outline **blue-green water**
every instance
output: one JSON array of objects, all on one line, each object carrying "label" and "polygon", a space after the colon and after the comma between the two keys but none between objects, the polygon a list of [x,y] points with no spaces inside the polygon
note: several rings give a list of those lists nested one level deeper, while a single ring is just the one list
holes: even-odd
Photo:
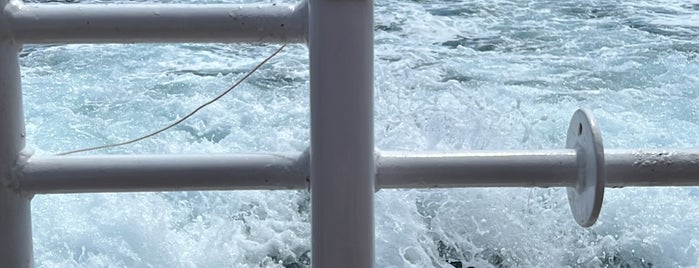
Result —
[{"label": "blue-green water", "polygon": [[[578,107],[592,109],[600,124],[606,148],[699,148],[699,2],[683,1],[472,1],[408,1],[382,0],[376,1],[375,34],[375,145],[382,150],[442,150],[563,148],[569,118]],[[570,214],[564,189],[502,189],[382,190],[376,194],[376,267],[656,267],[699,266],[699,191],[693,188],[608,188],[600,220],[593,228],[579,229]],[[310,254],[309,195],[302,191],[245,191],[241,192],[210,192],[36,196],[33,202],[33,227],[36,262],[38,267],[306,267]],[[26,46],[21,56],[29,146],[41,155],[126,140],[159,128],[179,118],[222,91],[274,50],[276,45],[174,44],[170,45],[98,45]],[[100,153],[218,153],[303,151],[309,144],[308,60],[306,46],[293,44],[234,92],[176,128],[144,142]]]}]

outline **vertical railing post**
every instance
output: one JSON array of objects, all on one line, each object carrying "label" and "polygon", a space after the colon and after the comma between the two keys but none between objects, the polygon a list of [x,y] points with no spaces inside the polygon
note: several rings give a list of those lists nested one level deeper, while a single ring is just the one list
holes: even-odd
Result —
[{"label": "vertical railing post", "polygon": [[311,163],[312,237],[312,267],[374,267],[374,204],[375,174],[373,128],[373,0],[309,0],[309,37],[311,104]]},{"label": "vertical railing post", "polygon": [[5,10],[9,0],[0,0],[0,267],[33,267],[30,203],[31,197],[21,193],[18,189],[18,184],[12,176],[13,169],[16,165],[19,155],[25,144],[24,121],[22,97],[20,79],[19,59],[18,57],[21,44],[17,44],[12,37]]}]

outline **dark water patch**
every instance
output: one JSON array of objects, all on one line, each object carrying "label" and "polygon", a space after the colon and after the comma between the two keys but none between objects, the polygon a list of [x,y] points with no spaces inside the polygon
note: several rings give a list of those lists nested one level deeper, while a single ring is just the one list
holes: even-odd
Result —
[{"label": "dark water patch", "polygon": [[[458,247],[452,245],[448,245],[441,240],[437,241],[438,256],[443,260],[451,265],[451,266],[459,268],[468,267],[474,267],[472,266],[464,266],[473,260],[466,258],[466,256],[459,253]],[[506,262],[506,257],[498,250],[487,248],[473,255],[473,258],[483,260],[485,260],[489,263],[494,267],[503,268],[508,266]]]},{"label": "dark water patch", "polygon": [[505,260],[504,256],[500,251],[489,248],[486,248],[486,249],[475,255],[477,256],[475,257],[486,260],[495,267],[507,267],[505,264]]},{"label": "dark water patch", "polygon": [[651,34],[680,39],[687,40],[692,40],[699,37],[699,27],[689,26],[671,25],[667,25],[652,23],[647,21],[643,18],[632,18],[627,20],[623,23],[630,28],[646,32]]},{"label": "dark water patch", "polygon": [[182,82],[169,82],[171,83],[159,84],[154,85],[146,90],[146,95],[153,98],[161,99],[165,98],[169,95],[183,95],[188,93],[192,93],[195,91],[191,88],[194,86],[190,83]]},{"label": "dark water patch", "polygon": [[311,262],[310,250],[306,250],[305,252],[300,255],[297,259],[298,263],[299,263],[306,266],[310,266]]},{"label": "dark water patch", "polygon": [[699,46],[698,46],[694,44],[674,44],[670,47],[674,50],[686,56],[687,61],[690,62],[699,61]]},{"label": "dark water patch", "polygon": [[[602,252],[602,256],[597,256],[597,259],[601,261],[601,267],[632,268],[652,268],[656,266],[649,260],[630,251],[615,250],[612,252]],[[439,239],[437,242],[438,255],[443,261],[448,263],[453,267],[475,267],[473,266],[467,266],[474,260],[468,259],[466,255],[459,254],[459,250],[457,246],[451,246]],[[490,248],[486,248],[472,256],[474,259],[487,261],[493,267],[501,268],[516,267],[512,262],[501,250]],[[560,264],[574,267],[587,267],[571,260],[565,260]]]},{"label": "dark water patch", "polygon": [[458,7],[450,6],[448,7],[444,7],[428,9],[427,12],[428,12],[433,15],[438,16],[456,17],[457,16],[467,16],[477,14],[480,12],[476,9],[473,9],[465,7]]},{"label": "dark water patch", "polygon": [[523,28],[518,29],[506,29],[502,34],[502,42],[498,47],[498,51],[513,53],[517,53],[522,52],[527,53],[532,52],[539,54],[543,51],[551,51],[549,50],[560,48],[559,44],[562,40],[560,37],[549,32],[544,32],[539,29]]},{"label": "dark water patch", "polygon": [[296,257],[291,255],[282,257],[276,254],[271,254],[267,256],[275,263],[281,263],[282,267],[287,268],[305,268],[310,267],[311,259],[310,250],[306,250],[304,251]]},{"label": "dark water patch", "polygon": [[620,15],[621,14],[618,8],[619,7],[611,6],[600,6],[598,7],[594,7],[589,9],[589,11],[585,14],[587,18],[594,19],[606,18],[611,17],[616,17]]},{"label": "dark water patch", "polygon": [[670,47],[674,50],[683,54],[687,55],[688,60],[694,60],[696,59],[698,54],[699,54],[699,44],[692,42],[688,43],[676,43],[671,45]]},{"label": "dark water patch", "polygon": [[194,52],[208,52],[217,55],[221,56],[228,57],[232,55],[246,55],[243,53],[249,52],[250,44],[245,44],[237,46],[227,45],[216,45],[204,44],[188,43],[178,45],[178,48],[188,50]]},{"label": "dark water patch", "polygon": [[22,58],[29,56],[32,53],[41,49],[41,47],[34,45],[24,45],[22,49],[19,54],[19,57]]},{"label": "dark water patch", "polygon": [[565,2],[560,4],[552,9],[558,14],[556,17],[569,17],[581,19],[599,19],[603,18],[616,17],[622,15],[622,8],[614,3],[610,3],[606,2],[602,3],[594,3],[582,1],[576,1],[572,2]]},{"label": "dark water patch", "polygon": [[217,143],[228,136],[231,132],[230,127],[226,127],[220,126],[214,127],[202,132],[197,130],[193,127],[188,125],[179,125],[175,127],[177,130],[186,132],[190,134],[194,139],[194,140],[201,141],[205,140],[210,142]]},{"label": "dark water patch", "polygon": [[440,82],[456,81],[461,83],[468,82],[474,80],[474,77],[466,75],[460,74],[453,74],[451,75],[443,76],[440,80]]},{"label": "dark water patch", "polygon": [[[266,44],[249,43],[229,44],[216,44],[194,43],[186,43],[184,44],[178,44],[176,48],[188,50],[194,52],[206,52],[232,60],[236,60],[233,57],[252,58],[268,56],[271,52],[262,52],[261,48],[265,48],[270,47]],[[146,2],[151,0],[142,0]]]},{"label": "dark water patch", "polygon": [[104,103],[100,102],[91,102],[83,104],[77,107],[71,107],[71,111],[76,114],[90,117],[93,116],[101,110],[101,109],[104,105]]},{"label": "dark water patch", "polygon": [[604,251],[599,258],[602,262],[602,267],[608,267],[631,268],[651,268],[655,266],[650,262],[641,257],[637,256],[632,252],[623,252],[616,250],[610,253]]},{"label": "dark water patch", "polygon": [[44,52],[45,49],[48,48],[52,47],[61,46],[60,44],[44,44],[40,45],[26,44],[25,46],[24,44],[19,54],[19,57],[22,58],[30,56],[32,53],[37,52]]},{"label": "dark water patch", "polygon": [[567,93],[552,93],[548,94],[544,94],[535,99],[535,103],[539,104],[542,103],[556,104],[568,102],[582,102],[588,99],[581,94]]},{"label": "dark water patch", "polygon": [[[442,259],[458,268],[455,264],[461,265],[461,261],[463,261],[463,259],[459,253],[458,249],[457,247],[452,245],[448,245],[441,240],[437,241],[438,256]],[[469,261],[471,260],[467,260],[465,261]]]},{"label": "dark water patch", "polygon": [[680,14],[677,9],[675,9],[659,5],[654,5],[656,6],[644,6],[643,9],[644,10],[653,14],[660,15],[678,15]]},{"label": "dark water patch", "polygon": [[297,212],[302,215],[310,215],[311,211],[310,210],[310,195],[309,191],[298,191],[301,196],[297,201]]},{"label": "dark water patch", "polygon": [[451,48],[456,48],[460,46],[471,48],[477,51],[483,52],[494,51],[505,42],[501,37],[497,36],[485,37],[473,37],[457,36],[456,39],[443,42],[441,45]]},{"label": "dark water patch", "polygon": [[561,12],[564,14],[569,15],[580,18],[587,19],[594,19],[608,17],[612,15],[611,13],[606,10],[602,9],[595,9],[587,7],[570,7],[561,9]]},{"label": "dark water patch", "polygon": [[382,55],[377,55],[378,59],[384,61],[391,63],[392,62],[397,62],[401,60],[402,58],[403,57],[392,55],[388,55],[380,56]]},{"label": "dark water patch", "polygon": [[686,4],[682,4],[681,7],[690,10],[695,11],[699,11],[699,3],[688,3]]},{"label": "dark water patch", "polygon": [[411,66],[410,68],[416,70],[422,70],[432,68],[438,65],[442,64],[442,62],[440,61],[421,61]]},{"label": "dark water patch", "polygon": [[504,82],[505,85],[516,86],[520,86],[536,88],[542,88],[549,87],[549,83],[545,81],[541,80],[509,80]]},{"label": "dark water patch", "polygon": [[402,27],[399,26],[399,24],[393,22],[387,25],[382,24],[378,24],[375,26],[375,30],[377,31],[392,32],[399,32],[403,30]]},{"label": "dark water patch", "polygon": [[284,87],[292,86],[300,84],[299,79],[289,76],[281,72],[277,72],[272,74],[261,75],[255,78],[247,79],[247,83],[254,86],[259,89],[264,91],[277,90]]},{"label": "dark water patch", "polygon": [[181,70],[178,70],[167,72],[167,74],[180,75],[184,75],[189,74],[202,77],[212,77],[225,76],[238,73],[239,72],[235,70],[219,69],[200,69],[194,70],[185,69]]}]

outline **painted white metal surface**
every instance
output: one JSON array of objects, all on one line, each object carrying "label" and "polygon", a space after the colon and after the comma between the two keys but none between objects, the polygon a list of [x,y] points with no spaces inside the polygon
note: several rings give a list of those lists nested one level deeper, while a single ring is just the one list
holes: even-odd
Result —
[{"label": "painted white metal surface", "polygon": [[258,4],[254,5],[224,4],[88,4],[20,4],[10,5],[5,8],[5,16],[10,24],[15,41],[22,43],[117,43],[170,42],[242,42],[265,43],[305,43],[306,36],[307,8],[305,2],[298,5],[278,4]]},{"label": "painted white metal surface", "polygon": [[382,189],[401,188],[453,188],[476,187],[567,187],[575,184],[577,176],[576,150],[562,149],[563,150],[513,151],[478,151],[441,153],[437,152],[379,152],[377,160],[377,186]]},{"label": "painted white metal surface", "polygon": [[16,174],[20,181],[22,191],[41,194],[54,193],[80,193],[154,191],[211,190],[283,190],[308,188],[308,154],[240,154],[238,155],[144,155],[123,156],[113,155],[91,156],[48,156],[31,158]]},{"label": "painted white metal surface", "polygon": [[312,259],[313,267],[374,267],[374,195],[375,189],[373,110],[373,0],[309,0],[309,38],[311,106],[311,159]]},{"label": "painted white metal surface", "polygon": [[[26,195],[19,191],[19,183],[13,175],[20,152],[25,147],[25,133],[18,53],[22,46],[13,40],[8,26],[0,14],[0,267],[33,267],[33,261],[30,202],[32,195]],[[7,0],[0,0],[0,9],[7,4]]]},{"label": "painted white metal surface", "polygon": [[[167,191],[204,190],[266,189],[274,190],[297,189],[308,189],[310,168],[307,154],[281,154],[200,155],[128,155],[64,156],[35,156],[15,169],[14,177],[18,179],[20,190],[32,194]],[[498,187],[575,187],[578,179],[578,160],[575,149],[546,150],[473,151],[465,152],[380,152],[376,154],[376,189]],[[681,186],[699,186],[699,150],[607,150],[604,163],[606,187]]]},{"label": "painted white metal surface", "polygon": [[[396,152],[380,152],[377,161],[377,187],[382,189],[395,188],[455,188],[478,187],[574,187],[578,179],[578,167],[576,149],[560,149],[559,150],[513,151],[473,151],[456,153]],[[671,186],[699,186],[699,149],[674,150],[653,149],[655,150],[606,150],[604,165],[606,187]]]},{"label": "painted white metal surface", "polygon": [[595,223],[600,213],[604,196],[605,178],[604,151],[601,134],[595,119],[589,111],[580,109],[575,112],[570,122],[567,135],[566,148],[575,149],[577,158],[577,179],[574,185],[567,188],[568,198],[569,204],[574,218],[579,225],[583,227],[590,227]]}]

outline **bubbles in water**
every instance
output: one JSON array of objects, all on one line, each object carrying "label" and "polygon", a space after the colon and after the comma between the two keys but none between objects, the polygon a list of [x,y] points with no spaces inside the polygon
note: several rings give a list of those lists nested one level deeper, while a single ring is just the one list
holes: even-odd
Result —
[{"label": "bubbles in water", "polygon": [[[699,129],[696,45],[696,8],[683,2],[535,1],[420,1],[376,1],[375,36],[375,145],[382,150],[449,150],[562,148],[570,115],[579,107],[591,109],[599,121],[606,148],[697,147]],[[593,228],[579,229],[569,213],[565,189],[494,189],[382,190],[376,194],[376,267],[672,267],[697,265],[698,202],[695,188],[608,188],[600,220]],[[307,267],[310,261],[309,193],[303,191],[246,191],[125,194],[43,195],[33,200],[33,227],[37,267]],[[127,140],[161,127],[221,92],[272,51],[275,46],[207,44],[133,45],[76,45],[48,46],[26,45],[21,54],[29,146],[45,154]],[[219,153],[303,151],[309,144],[308,60],[304,45],[292,45],[236,90],[179,127],[138,144],[106,151],[110,153]]]}]

